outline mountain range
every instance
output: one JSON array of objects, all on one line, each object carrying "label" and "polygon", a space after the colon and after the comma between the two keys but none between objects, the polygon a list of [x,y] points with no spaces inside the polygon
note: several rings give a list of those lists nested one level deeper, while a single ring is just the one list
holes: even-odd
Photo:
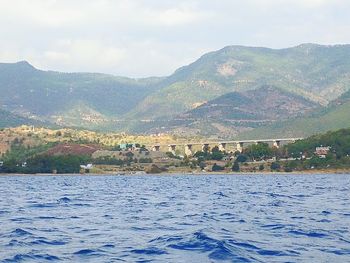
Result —
[{"label": "mountain range", "polygon": [[329,129],[346,127],[350,125],[344,118],[350,113],[349,85],[350,81],[350,45],[338,45],[328,46],[312,44],[303,44],[295,47],[283,49],[274,49],[255,47],[229,46],[217,51],[207,53],[191,64],[178,69],[171,76],[136,79],[96,73],[66,73],[38,70],[25,61],[0,64],[0,126],[5,127],[24,123],[38,125],[54,125],[113,131],[123,131],[137,133],[151,133],[166,132],[184,135],[199,135],[228,138],[250,136],[258,137],[268,135],[307,135]]}]

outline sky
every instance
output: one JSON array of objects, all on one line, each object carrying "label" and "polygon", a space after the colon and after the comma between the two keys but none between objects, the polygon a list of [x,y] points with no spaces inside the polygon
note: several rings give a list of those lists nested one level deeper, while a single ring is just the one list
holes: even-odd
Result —
[{"label": "sky", "polygon": [[275,48],[291,47],[303,43],[334,44],[350,44],[350,0],[188,0],[29,0],[0,0],[0,62],[14,62],[24,60],[41,69],[68,72],[98,72],[131,77],[163,76],[171,74],[178,68],[194,61],[207,52],[220,49],[229,45],[261,46]]}]

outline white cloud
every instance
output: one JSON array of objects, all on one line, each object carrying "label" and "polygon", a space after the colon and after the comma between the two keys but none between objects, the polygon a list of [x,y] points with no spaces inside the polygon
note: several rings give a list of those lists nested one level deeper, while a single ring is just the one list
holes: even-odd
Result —
[{"label": "white cloud", "polygon": [[40,64],[41,67],[50,68],[55,68],[55,65],[60,65],[60,70],[65,71],[65,68],[72,68],[76,71],[94,71],[94,68],[99,68],[106,72],[110,72],[113,70],[108,70],[120,64],[125,58],[125,51],[121,48],[106,46],[104,43],[97,40],[90,40],[84,39],[74,40],[62,39],[57,42],[57,44],[52,46],[51,49],[43,52],[42,61],[45,62]]},{"label": "white cloud", "polygon": [[[0,13],[3,18],[13,21],[15,21],[20,24],[30,23],[42,27],[58,27],[64,25],[70,25],[74,23],[83,17],[83,11],[76,6],[62,5],[59,1],[49,0],[33,0],[29,1],[23,0],[1,0],[0,3],[1,8]],[[73,3],[75,1],[70,1]]]},{"label": "white cloud", "polygon": [[329,44],[350,42],[349,27],[350,0],[228,0],[215,1],[207,0],[73,0],[0,0],[0,34],[2,38],[0,42],[0,62],[27,60],[37,66],[46,69],[66,71],[91,71],[133,76],[162,75],[170,74],[178,67],[191,62],[204,52],[221,48],[226,45],[238,44],[254,46],[285,47],[306,42],[315,42]]}]

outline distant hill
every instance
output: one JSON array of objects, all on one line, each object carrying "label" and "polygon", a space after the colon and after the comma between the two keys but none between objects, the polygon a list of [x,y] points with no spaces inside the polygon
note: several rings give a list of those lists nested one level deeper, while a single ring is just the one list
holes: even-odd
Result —
[{"label": "distant hill", "polygon": [[312,44],[304,44],[296,47],[283,49],[274,49],[238,46],[229,46],[217,51],[206,54],[193,63],[178,70],[164,81],[164,87],[149,95],[132,110],[130,116],[134,118],[140,118],[149,119],[162,117],[166,119],[192,109],[201,104],[227,93],[235,91],[242,91],[259,88],[263,85],[271,85],[301,96],[318,103],[325,105],[349,89],[350,73],[350,45],[325,46]]},{"label": "distant hill", "polygon": [[206,103],[182,115],[184,118],[197,119],[227,120],[242,121],[256,120],[263,121],[274,121],[280,119],[284,119],[295,116],[302,115],[320,105],[299,96],[276,88],[272,86],[264,86],[258,89],[241,92],[236,92],[228,93]]},{"label": "distant hill", "polygon": [[258,89],[241,92],[231,92],[203,104],[194,109],[179,115],[162,128],[176,133],[191,134],[210,135],[217,134],[226,137],[231,137],[235,136],[241,132],[253,129],[260,126],[273,123],[279,120],[284,120],[298,116],[302,116],[320,107],[317,103],[310,101],[300,96],[284,91],[272,86],[264,86]]},{"label": "distant hill", "polygon": [[118,77],[103,74],[83,73],[64,73],[48,71],[42,71],[35,68],[28,63],[24,61],[16,63],[4,63],[0,64],[0,91],[2,95],[0,98],[0,107],[6,110],[28,117],[35,117],[66,125],[80,125],[85,122],[92,125],[103,123],[106,119],[119,117],[127,112],[154,90],[155,84],[158,80],[154,78],[138,80]]},{"label": "distant hill", "polygon": [[[279,130],[278,125],[289,125],[287,120],[323,107],[328,112],[316,113],[318,117],[309,117],[308,121],[294,123],[303,134],[301,126],[310,127],[310,122],[331,118],[335,124],[345,125],[340,116],[346,113],[346,105],[332,105],[334,101],[350,89],[350,45],[325,46],[313,44],[303,44],[295,47],[283,49],[273,49],[256,47],[230,46],[204,55],[192,64],[179,68],[171,76],[134,79],[94,73],[63,73],[36,69],[27,62],[9,63],[0,63],[0,109],[13,114],[29,124],[31,120],[54,123],[63,126],[141,133],[165,132],[169,131],[179,134],[197,134],[230,137],[258,128],[257,132],[264,132],[262,127],[276,122],[274,130]],[[328,125],[316,124],[311,129],[306,128],[304,133],[322,130]],[[271,87],[264,90],[260,87]]]},{"label": "distant hill", "polygon": [[255,129],[239,136],[241,138],[250,138],[254,137],[265,138],[273,136],[274,137],[286,137],[290,136],[305,137],[318,133],[350,127],[350,92],[347,92],[339,98],[331,103],[328,107],[322,108],[310,114],[290,120],[279,122]]},{"label": "distant hill", "polygon": [[24,117],[18,116],[14,114],[0,109],[0,128],[11,127],[13,127],[26,124],[29,125],[40,125],[40,126],[44,125],[50,127],[48,126],[52,126],[47,123],[44,123],[36,120],[32,120]]}]

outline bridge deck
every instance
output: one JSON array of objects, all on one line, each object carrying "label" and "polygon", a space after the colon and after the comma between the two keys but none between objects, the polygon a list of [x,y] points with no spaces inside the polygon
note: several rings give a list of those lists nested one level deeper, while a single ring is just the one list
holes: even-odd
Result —
[{"label": "bridge deck", "polygon": [[227,144],[250,143],[269,142],[290,142],[304,139],[302,138],[278,138],[276,139],[261,139],[245,140],[225,141],[220,141],[200,142],[181,142],[177,143],[161,144],[157,144],[157,143],[150,145],[145,145],[150,147],[155,146],[168,146],[172,145],[177,146],[196,145],[204,145],[206,144],[211,145],[216,144],[214,145]]}]

